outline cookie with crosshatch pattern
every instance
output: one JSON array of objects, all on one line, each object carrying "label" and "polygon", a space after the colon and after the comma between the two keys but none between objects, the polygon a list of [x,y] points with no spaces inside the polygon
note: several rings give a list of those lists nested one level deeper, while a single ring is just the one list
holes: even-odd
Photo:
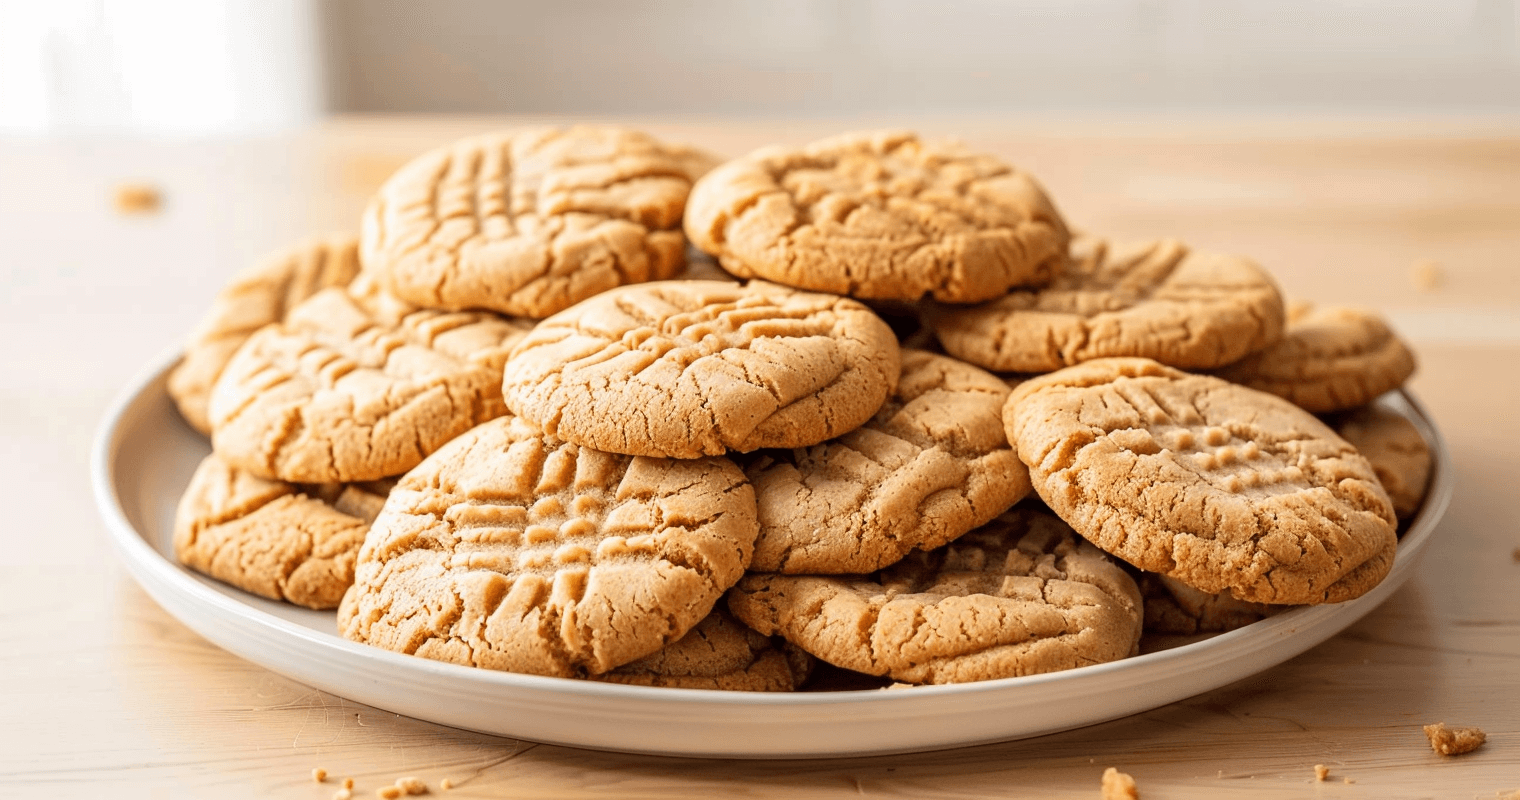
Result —
[{"label": "cookie with crosshatch pattern", "polygon": [[750,573],[729,592],[726,602],[737,618],[764,634],[778,634],[828,663],[870,675],[886,675],[906,683],[954,683],[1050,672],[1121,659],[1136,653],[1141,632],[1141,595],[1132,578],[1097,548],[1075,536],[1070,527],[1047,511],[1018,507],[935,551],[915,551],[896,564],[869,575],[814,576]]},{"label": "cookie with crosshatch pattern", "polygon": [[1239,600],[1278,604],[1318,604],[1353,599],[1375,586],[1391,568],[1397,545],[1393,507],[1367,460],[1325,424],[1286,400],[1212,377],[1188,374],[1146,359],[1098,359],[1025,381],[1014,389],[1004,409],[1005,426],[1039,496],[1086,539],[1141,569],[1173,577],[1207,594],[1228,590]]},{"label": "cookie with crosshatch pattern", "polygon": [[737,466],[724,457],[681,460],[614,455],[550,438],[523,419],[509,415],[478,426],[448,444],[402,478],[359,552],[354,588],[340,606],[339,627],[346,638],[391,650],[483,668],[566,677],[598,675],[644,657],[679,639],[710,613],[716,600],[744,573],[758,529],[753,491]]},{"label": "cookie with crosshatch pattern", "polygon": [[1290,308],[1285,335],[1273,345],[1219,370],[1216,374],[1225,379],[1285,398],[1313,413],[1326,413],[1359,407],[1402,385],[1417,369],[1414,354],[1379,315],[1371,311],[1342,307],[1318,307],[1302,302]]},{"label": "cookie with crosshatch pattern", "polygon": [[725,269],[743,278],[760,278],[807,290],[833,292],[859,298],[916,300],[928,293],[946,302],[976,302],[997,297],[1011,287],[1042,284],[1060,267],[1070,238],[1064,222],[1041,186],[1032,177],[997,158],[952,142],[925,142],[909,131],[873,131],[843,134],[800,147],[770,146],[720,166],[696,182],[686,211],[685,230],[697,247],[716,256]]},{"label": "cookie with crosshatch pattern", "polygon": [[991,302],[972,307],[930,306],[927,317],[947,353],[992,371],[1044,373],[1095,358],[1122,356],[1146,357],[1178,368],[1197,369],[1219,367],[1270,345],[1282,336],[1285,315],[1281,295],[1272,278],[1256,264],[1242,257],[1194,251],[1176,240],[1165,240],[1112,246],[1106,240],[1083,238],[1072,245],[1072,262],[1044,287],[1015,290]]},{"label": "cookie with crosshatch pattern", "polygon": [[506,412],[500,396],[501,369],[512,346],[532,325],[482,312],[450,312],[416,309],[373,288],[366,272],[348,289],[327,289],[302,302],[281,322],[258,330],[232,358],[213,389],[210,406],[215,451],[230,464],[265,478],[308,483],[373,480],[402,474],[446,442],[476,424]]},{"label": "cookie with crosshatch pattern", "polygon": [[690,458],[768,448],[807,447],[855,429],[874,415],[897,384],[900,368],[898,343],[890,327],[860,302],[833,295],[805,292],[755,280],[745,285],[715,281],[662,281],[622,287],[598,295],[544,321],[518,343],[504,369],[502,392],[509,409],[560,439],[607,451],[636,455]]},{"label": "cookie with crosshatch pattern", "polygon": [[558,128],[522,128],[465,138],[424,154],[401,168],[381,187],[364,215],[361,234],[364,264],[382,276],[384,285],[398,297],[425,307],[451,310],[488,309],[511,315],[542,318],[616,285],[673,277],[685,264],[681,219],[692,182],[716,163],[715,158],[691,148],[667,144],[639,131],[617,127],[582,125]]}]

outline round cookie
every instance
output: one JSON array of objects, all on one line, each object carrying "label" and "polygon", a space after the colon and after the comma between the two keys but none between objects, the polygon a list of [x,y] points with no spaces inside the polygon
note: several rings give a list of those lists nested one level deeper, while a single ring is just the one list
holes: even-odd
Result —
[{"label": "round cookie", "polygon": [[684,230],[698,248],[717,255],[724,268],[741,277],[758,277],[795,287],[866,298],[916,300],[928,293],[945,302],[976,302],[1001,296],[1009,287],[1045,283],[1060,265],[1069,241],[1066,225],[1035,179],[995,158],[952,143],[927,143],[907,132],[866,132],[837,136],[799,148],[769,147],[722,165],[697,182],[687,207]]},{"label": "round cookie", "polygon": [[1288,399],[1311,413],[1326,413],[1360,406],[1403,384],[1415,371],[1414,355],[1377,314],[1356,309],[1335,307],[1315,308],[1307,304],[1297,304],[1290,310],[1286,334],[1275,344],[1215,373],[1222,378]]},{"label": "round cookie", "polygon": [[1432,456],[1424,437],[1406,417],[1381,407],[1367,406],[1343,415],[1336,426],[1337,433],[1354,446],[1371,464],[1381,484],[1390,497],[1397,516],[1401,521],[1413,517],[1423,501],[1432,466]]},{"label": "round cookie", "polygon": [[229,465],[213,453],[199,465],[177,507],[173,539],[175,557],[189,568],[252,593],[316,609],[335,608],[353,580],[355,558],[366,532],[389,494],[389,483],[302,485],[261,479]]},{"label": "round cookie", "polygon": [[1103,240],[1079,240],[1072,263],[1044,288],[1014,291],[995,301],[971,308],[939,307],[928,310],[929,322],[948,354],[997,372],[1047,372],[1095,358],[1119,356],[1146,357],[1186,370],[1222,366],[1269,345],[1282,336],[1285,314],[1281,296],[1272,278],[1253,262],[1237,256],[1193,252],[1179,242],[1169,240],[1113,247]]},{"label": "round cookie", "polygon": [[211,389],[229,360],[245,340],[260,327],[282,320],[290,309],[321,289],[348,284],[359,272],[357,238],[350,235],[334,235],[302,242],[238,273],[216,296],[211,307],[192,334],[182,361],[170,372],[167,389],[183,416],[196,430],[209,435],[212,429],[208,408]]},{"label": "round cookie", "polygon": [[904,350],[898,388],[870,421],[841,437],[804,449],[762,451],[745,469],[756,491],[761,529],[751,570],[795,574],[864,574],[896,562],[912,550],[937,548],[1001,514],[1030,491],[1027,469],[1008,445],[1000,414],[1010,389],[997,377],[952,358],[916,350]]},{"label": "round cookie", "polygon": [[1229,631],[1255,623],[1288,607],[1241,601],[1226,592],[1214,594],[1204,593],[1168,576],[1143,573],[1139,585],[1144,599],[1144,632],[1148,635],[1189,635]]},{"label": "round cookie", "polygon": [[210,403],[214,448],[228,463],[261,477],[296,482],[347,482],[372,480],[405,472],[444,443],[478,423],[506,413],[500,397],[501,368],[513,344],[531,327],[529,323],[478,313],[416,310],[373,291],[362,276],[353,291],[325,289],[291,310],[284,321],[257,331],[228,363],[214,389]]},{"label": "round cookie", "polygon": [[518,316],[542,318],[616,285],[671,277],[684,267],[684,238],[679,225],[692,182],[716,162],[712,157],[688,148],[668,145],[638,131],[613,127],[523,128],[468,138],[424,154],[402,168],[383,185],[365,213],[362,228],[363,263],[381,274],[387,288],[401,298],[425,307],[454,310],[481,308]]},{"label": "round cookie", "polygon": [[455,439],[402,478],[360,550],[354,587],[339,610],[339,627],[344,637],[395,651],[484,668],[567,677],[597,675],[649,655],[678,639],[710,613],[721,594],[744,574],[757,532],[753,491],[737,466],[725,458],[678,460],[621,456],[583,448],[548,437],[520,418],[507,416],[486,423]]},{"label": "round cookie", "polygon": [[779,644],[742,624],[720,607],[701,621],[684,636],[655,653],[598,676],[600,681],[649,686],[737,691],[787,692],[796,690],[810,674],[815,660],[806,652],[784,641]]},{"label": "round cookie", "polygon": [[778,634],[830,664],[872,675],[886,675],[907,683],[954,683],[1050,672],[1120,659],[1135,654],[1141,630],[1141,596],[1132,578],[1053,515],[1042,511],[1017,509],[937,550],[915,553],[881,572],[865,576],[816,576],[748,575],[727,594],[729,608],[740,620],[764,634]]},{"label": "round cookie", "polygon": [[805,447],[844,434],[870,419],[897,385],[900,350],[889,327],[859,302],[836,296],[801,292],[772,284],[692,281],[646,283],[608,291],[542,322],[516,346],[504,371],[503,394],[509,408],[558,438],[611,453],[689,458],[759,449]]},{"label": "round cookie", "polygon": [[1041,498],[1090,542],[1144,570],[1171,576],[1207,594],[1228,590],[1239,600],[1276,604],[1313,604],[1349,600],[1374,587],[1392,567],[1396,546],[1394,512],[1368,461],[1323,423],[1285,400],[1208,376],[1190,375],[1146,359],[1099,359],[1024,382],[1012,392],[1004,411],[1005,427]]}]

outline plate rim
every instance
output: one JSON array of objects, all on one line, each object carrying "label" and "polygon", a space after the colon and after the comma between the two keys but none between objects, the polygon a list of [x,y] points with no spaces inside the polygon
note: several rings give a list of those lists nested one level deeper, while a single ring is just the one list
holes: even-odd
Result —
[{"label": "plate rim", "polygon": [[[185,593],[188,599],[249,624],[267,628],[316,648],[329,658],[354,659],[357,663],[490,689],[538,692],[547,700],[597,698],[642,704],[686,706],[714,705],[739,709],[850,709],[861,704],[905,710],[951,699],[964,700],[1120,675],[1216,655],[1222,658],[1249,643],[1261,643],[1247,652],[1266,648],[1274,639],[1323,626],[1348,613],[1355,615],[1336,629],[1288,655],[1248,674],[1259,674],[1321,643],[1371,611],[1407,581],[1450,502],[1456,478],[1446,443],[1426,408],[1403,387],[1395,392],[1413,413],[1405,414],[1425,438],[1432,452],[1432,472],[1424,502],[1404,533],[1389,577],[1367,594],[1345,603],[1298,607],[1244,627],[1189,644],[1106,663],[1050,673],[966,683],[917,686],[910,691],[871,690],[774,693],[652,687],[485,670],[386,651],[320,632],[236,600],[200,582],[159,551],[131,521],[119,494],[114,466],[126,434],[124,423],[137,405],[153,400],[150,390],[159,389],[183,354],[177,347],[151,361],[117,394],[98,425],[91,448],[90,469],[94,498],[112,545],[136,582],[176,619],[223,649],[304,684],[310,682],[242,653],[208,635],[168,606],[150,582]],[[847,749],[818,754],[701,752],[612,747],[576,742],[553,743],[637,753],[707,757],[799,758],[866,754]],[[1036,733],[890,750],[872,749],[869,753],[920,752],[1042,735]],[[1186,698],[1218,687],[1202,684]],[[437,724],[466,727],[430,719]]]}]

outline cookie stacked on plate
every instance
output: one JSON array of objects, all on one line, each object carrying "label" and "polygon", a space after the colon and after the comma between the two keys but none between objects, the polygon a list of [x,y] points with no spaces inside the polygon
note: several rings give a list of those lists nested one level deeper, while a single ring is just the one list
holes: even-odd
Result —
[{"label": "cookie stacked on plate", "polygon": [[[1409,433],[1370,409],[1338,422],[1395,466],[1375,467],[1314,415],[1361,406],[1407,379],[1413,359],[1377,318],[1346,310],[1286,312],[1274,281],[1247,258],[1195,252],[1174,240],[1124,246],[1072,235],[1035,179],[993,156],[895,131],[846,135],[798,148],[767,148],[727,163],[626,129],[582,127],[512,131],[464,140],[420,157],[386,182],[363,218],[361,237],[303,245],[226,290],[170,386],[190,421],[211,434],[214,451],[186,491],[175,546],[186,565],[262,595],[336,612],[345,637],[401,652],[485,668],[652,685],[755,690],[797,689],[820,660],[839,670],[912,684],[983,680],[1097,664],[1138,653],[1142,629],[1187,634],[1254,622],[1286,604],[1336,602],[1362,594],[1388,572],[1396,541],[1391,490],[1416,507],[1425,481]],[[687,238],[722,269],[686,256]]]}]

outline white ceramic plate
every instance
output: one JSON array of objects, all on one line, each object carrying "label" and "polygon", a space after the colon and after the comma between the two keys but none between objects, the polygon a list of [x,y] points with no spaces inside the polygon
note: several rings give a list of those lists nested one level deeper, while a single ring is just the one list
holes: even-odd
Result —
[{"label": "white ceramic plate", "polygon": [[304,684],[382,709],[454,727],[536,741],[616,751],[705,757],[810,758],[933,750],[1030,737],[1106,721],[1181,700],[1265,670],[1313,647],[1366,615],[1409,578],[1450,498],[1454,473],[1444,443],[1419,404],[1406,395],[1394,392],[1380,401],[1410,418],[1430,443],[1435,457],[1433,479],[1424,507],[1405,535],[1389,577],[1367,595],[1340,605],[1300,608],[1204,641],[1116,662],[1045,675],[911,689],[764,694],[639,687],[495,672],[402,655],[346,641],[335,634],[334,616],[256,597],[191,573],[171,559],[173,508],[197,464],[209,451],[208,442],[182,422],[164,389],[171,357],[131,385],[107,416],[95,442],[92,467],[95,496],[115,547],[132,575],[161,606],[204,638],[242,657]]}]

